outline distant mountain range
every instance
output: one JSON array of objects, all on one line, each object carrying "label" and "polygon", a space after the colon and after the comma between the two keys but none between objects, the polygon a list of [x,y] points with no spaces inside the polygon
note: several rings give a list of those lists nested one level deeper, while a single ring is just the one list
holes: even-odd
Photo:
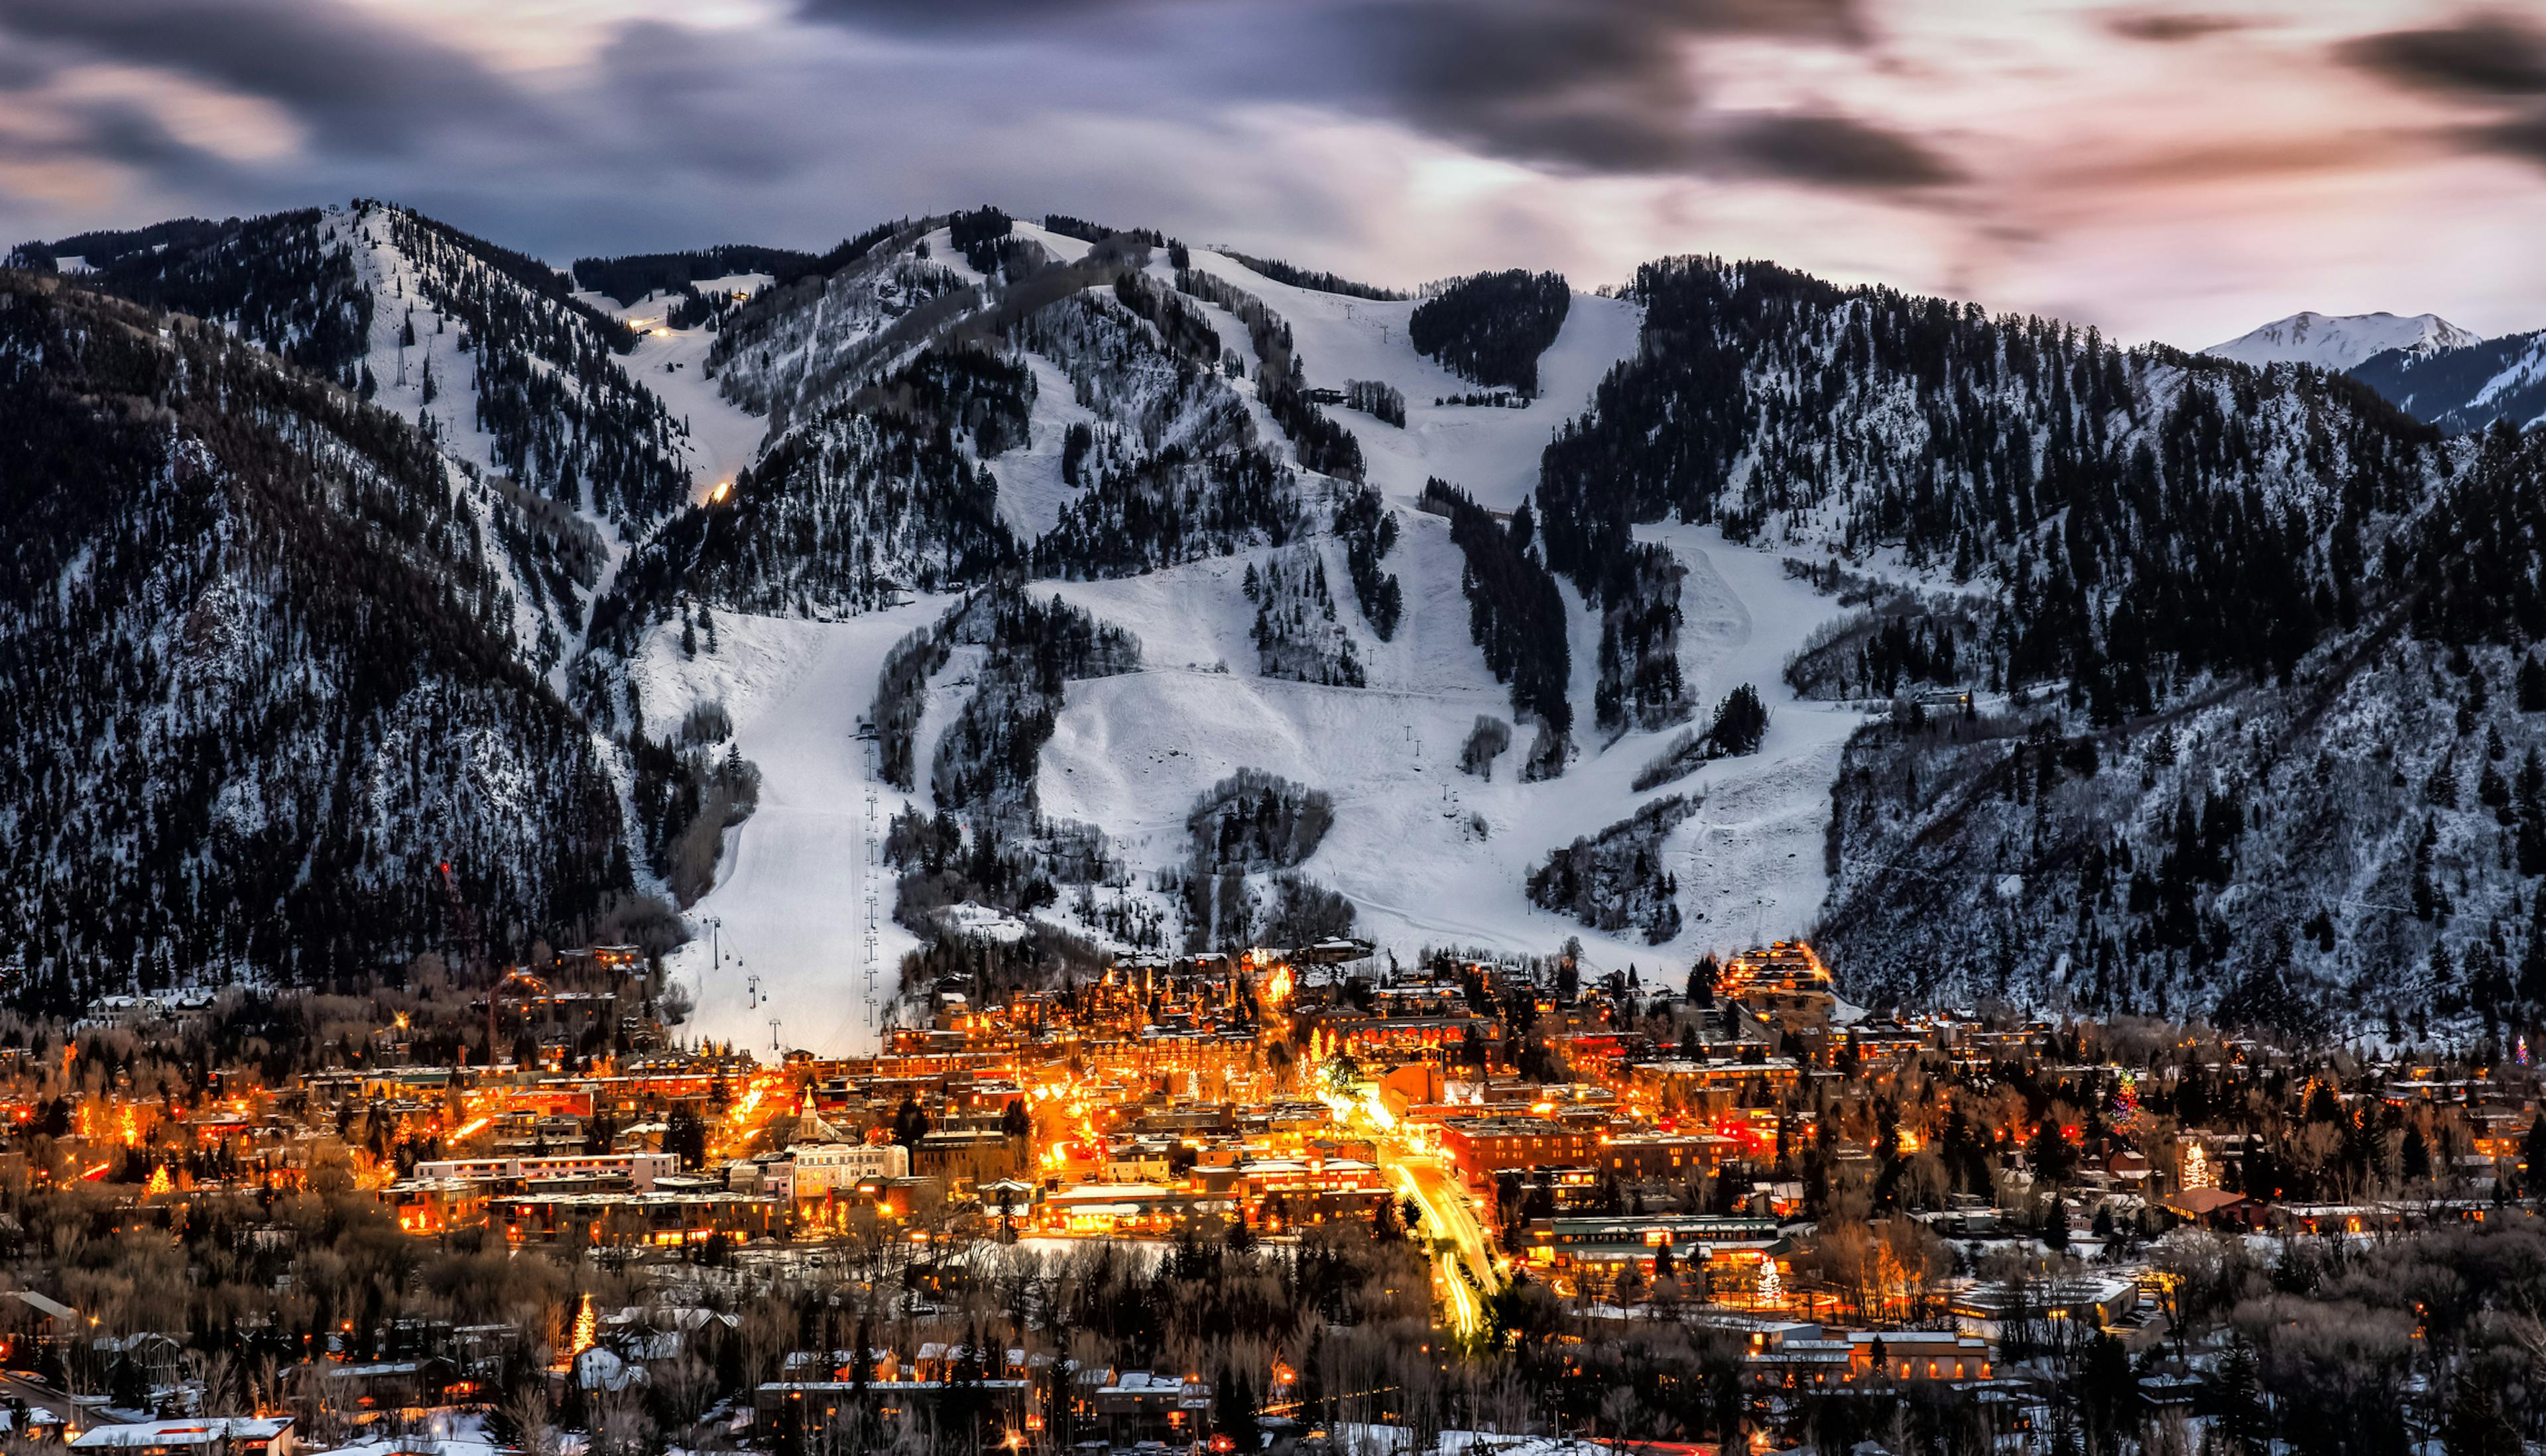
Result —
[{"label": "distant mountain range", "polygon": [[2415,418],[2451,434],[2472,433],[2504,418],[2523,428],[2546,419],[2546,329],[2488,339],[2428,312],[2405,317],[2386,312],[2333,316],[2305,310],[2202,351],[2206,354],[2255,366],[2302,364],[2351,375]]},{"label": "distant mountain range", "polygon": [[2546,998],[2546,435],[2468,438],[2497,409],[2532,418],[2534,337],[2486,343],[2434,320],[2285,320],[2281,356],[2251,365],[1712,257],[1665,260],[1601,296],[1519,271],[1451,281],[1416,299],[1132,229],[980,211],[879,222],[820,256],[757,248],[588,260],[572,274],[405,210],[365,202],[236,222],[177,222],[19,249],[0,286],[0,693],[20,709],[0,769],[0,906],[23,928],[1,968],[18,1002],[70,1010],[99,992],[181,984],[356,985],[580,939],[643,940],[696,997],[695,1033],[755,1041],[779,1005],[794,1045],[850,1051],[872,994],[1092,973],[1110,954],[1364,937],[1402,963],[1437,949],[1575,953],[1585,971],[1678,975],[1703,952],[1809,930],[1857,1001],[2050,1005],[2353,1027],[2533,1018]]},{"label": "distant mountain range", "polygon": [[2304,311],[2266,324],[2237,338],[2202,350],[2206,354],[2257,366],[2279,363],[2302,363],[2336,371],[2349,371],[2372,357],[2392,351],[2429,354],[2481,344],[2484,337],[2430,313],[2403,316],[2383,311],[2356,315],[2331,315]]}]

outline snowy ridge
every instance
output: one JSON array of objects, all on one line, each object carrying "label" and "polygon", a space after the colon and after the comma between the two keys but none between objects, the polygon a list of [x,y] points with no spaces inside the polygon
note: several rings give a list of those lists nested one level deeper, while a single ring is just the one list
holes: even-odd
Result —
[{"label": "snowy ridge", "polygon": [[2256,366],[2278,363],[2302,363],[2334,371],[2346,371],[2379,354],[2398,349],[2425,355],[2480,343],[2484,337],[2430,313],[2402,316],[2383,311],[2356,315],[2330,315],[2304,311],[2263,325],[2236,338],[2204,349],[2203,353]]}]

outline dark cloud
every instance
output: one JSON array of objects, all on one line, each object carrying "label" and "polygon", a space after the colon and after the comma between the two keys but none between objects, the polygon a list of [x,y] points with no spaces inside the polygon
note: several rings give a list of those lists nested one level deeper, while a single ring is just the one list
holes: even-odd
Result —
[{"label": "dark cloud", "polygon": [[2480,150],[2546,166],[2546,111],[2533,111],[2528,114],[2466,129],[2458,133],[2459,140]]},{"label": "dark cloud", "polygon": [[1696,128],[1701,101],[1688,69],[1689,17],[1598,0],[1559,7],[1532,3],[1460,3],[1370,6],[1350,18],[1347,43],[1362,59],[1369,92],[1360,102],[1480,152],[1525,163],[1595,172],[1663,172],[1688,168],[1704,156]]},{"label": "dark cloud", "polygon": [[2126,11],[2105,16],[2104,27],[2112,34],[2135,41],[2167,44],[2188,43],[2249,28],[2252,23],[2249,18],[2216,13],[2164,11]]},{"label": "dark cloud", "polygon": [[2336,50],[2342,59],[2407,90],[2447,98],[2491,113],[2489,120],[2419,132],[2419,137],[2473,154],[2503,156],[2546,166],[2546,32],[2516,15],[2480,12],[2444,26],[2380,33],[2345,42]]},{"label": "dark cloud", "polygon": [[466,54],[325,0],[0,0],[0,36],[48,43],[95,58],[169,71],[279,104],[336,147],[397,152],[424,144],[446,126],[537,126],[542,120],[529,99]]},{"label": "dark cloud", "polygon": [[1074,26],[1134,9],[1154,10],[1168,18],[1224,7],[1225,0],[800,0],[799,13],[809,19],[841,23],[864,30],[923,34],[1030,31],[1038,33]]},{"label": "dark cloud", "polygon": [[1868,40],[1854,5],[1843,0],[1403,0],[1357,7],[1344,17],[1370,88],[1357,102],[1484,154],[1557,170],[1600,174],[1766,175],[1811,185],[1851,189],[1928,186],[1956,179],[1956,170],[1917,140],[1868,122],[1823,113],[1729,117],[1713,110],[1696,80],[1697,51],[1710,41],[1745,36],[1808,44],[1860,46]]},{"label": "dark cloud", "polygon": [[1910,136],[1852,118],[1828,114],[1796,114],[1756,118],[1742,123],[1731,132],[1741,155],[1753,170],[1787,180],[1839,188],[1876,190],[1931,187],[1961,181],[1961,169]]},{"label": "dark cloud", "polygon": [[[802,0],[802,14],[854,30],[971,45],[1002,37],[1033,36],[1040,44],[1077,45],[1088,63],[1101,63],[1121,35],[1138,32],[1142,48],[1175,57],[1153,69],[1167,87],[1197,96],[1231,96],[1313,104],[1393,120],[1480,154],[1558,172],[1603,175],[1769,174],[1816,185],[1851,188],[1915,186],[1950,180],[1954,170],[1916,140],[1834,115],[1734,120],[1712,115],[1695,76],[1699,47],[1723,38],[1762,38],[1806,44],[1860,46],[1869,39],[1855,0]],[[1137,17],[1138,28],[1108,24]]]},{"label": "dark cloud", "polygon": [[2379,33],[2344,42],[2336,51],[2345,61],[2412,89],[2474,98],[2502,98],[2546,95],[2546,34],[2513,17],[2478,14],[2449,26]]}]

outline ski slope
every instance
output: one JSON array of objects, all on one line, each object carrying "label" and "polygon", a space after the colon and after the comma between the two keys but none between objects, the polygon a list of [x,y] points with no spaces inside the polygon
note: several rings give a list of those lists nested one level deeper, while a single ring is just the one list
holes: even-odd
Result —
[{"label": "ski slope", "polygon": [[[693,483],[693,500],[703,501],[719,486],[728,484],[755,460],[768,423],[722,396],[707,370],[707,359],[718,335],[704,326],[680,330],[669,325],[668,314],[681,296],[658,293],[625,307],[605,295],[579,290],[574,297],[640,329],[638,344],[624,363],[629,372],[654,393],[689,432],[682,446]],[[747,295],[775,282],[768,275],[739,275],[697,282],[700,293],[731,292]]]},{"label": "ski slope", "polygon": [[[1457,555],[1439,519],[1415,515],[1390,561],[1407,590],[1407,615],[1395,643],[1376,644],[1359,622],[1370,687],[1329,687],[1255,676],[1250,612],[1235,588],[1249,557],[1213,560],[1120,581],[1059,583],[1048,589],[1142,638],[1147,666],[1140,673],[1071,684],[1037,784],[1048,813],[1104,825],[1136,879],[1186,862],[1185,815],[1206,788],[1240,767],[1258,767],[1329,792],[1337,804],[1334,828],[1301,871],[1355,901],[1358,932],[1406,961],[1426,945],[1549,953],[1578,935],[1595,970],[1673,963],[1807,927],[1827,891],[1821,846],[1840,748],[1861,717],[1796,701],[1779,676],[1786,657],[1841,609],[1786,575],[1775,557],[1727,543],[1712,527],[1650,528],[1691,570],[1684,597],[1683,671],[1706,709],[1740,681],[1756,684],[1771,709],[1770,730],[1759,754],[1711,764],[1680,782],[1638,795],[1631,782],[1677,730],[1631,733],[1604,748],[1594,739],[1561,779],[1526,785],[1517,776],[1531,730],[1522,728],[1487,781],[1458,771],[1458,751],[1479,715],[1511,720],[1507,687],[1492,680],[1469,636]],[[1529,904],[1522,887],[1550,850],[1627,816],[1641,804],[1677,792],[1701,798],[1701,810],[1666,842],[1688,920],[1679,941],[1664,947],[1600,934]],[[1588,724],[1590,684],[1577,681],[1578,721]]]},{"label": "ski slope", "polygon": [[[1377,301],[1293,287],[1272,280],[1220,253],[1196,250],[1192,264],[1255,295],[1289,323],[1311,385],[1339,388],[1351,380],[1382,380],[1399,385],[1407,400],[1407,424],[1402,430],[1356,411],[1333,407],[1328,412],[1355,432],[1363,447],[1371,482],[1396,498],[1410,502],[1431,474],[1449,480],[1490,509],[1511,510],[1536,486],[1541,451],[1563,423],[1587,409],[1599,381],[1637,349],[1642,309],[1624,300],[1576,293],[1557,341],[1540,358],[1541,397],[1525,409],[1434,404],[1433,400],[1482,388],[1411,349],[1405,330],[1416,300]],[[1227,340],[1241,349],[1246,337],[1239,327]]]},{"label": "ski slope", "polygon": [[[1039,765],[1038,794],[1048,816],[1099,825],[1129,873],[1110,896],[1152,897],[1150,874],[1187,863],[1186,817],[1199,795],[1238,768],[1260,768],[1329,792],[1336,823],[1301,873],[1353,900],[1357,932],[1404,962],[1429,945],[1546,953],[1578,936],[1590,968],[1677,974],[1700,953],[1807,929],[1826,894],[1822,847],[1840,749],[1860,717],[1796,701],[1781,679],[1785,659],[1843,609],[1788,575],[1775,556],[1691,525],[1640,529],[1685,564],[1681,663],[1700,722],[1736,684],[1754,683],[1773,714],[1764,748],[1640,795],[1632,781],[1681,728],[1603,738],[1591,728],[1599,624],[1569,584],[1578,756],[1558,780],[1519,782],[1533,728],[1521,724],[1487,779],[1459,772],[1459,750],[1481,715],[1512,721],[1508,686],[1493,680],[1472,639],[1461,557],[1442,519],[1410,509],[1429,475],[1451,479],[1496,510],[1516,506],[1535,485],[1541,449],[1638,343],[1639,309],[1618,300],[1576,295],[1557,343],[1540,360],[1544,396],[1528,409],[1433,405],[1433,398],[1476,388],[1411,350],[1404,335],[1413,302],[1378,302],[1287,287],[1220,255],[1197,250],[1193,262],[1259,296],[1289,322],[1312,385],[1383,379],[1408,397],[1407,428],[1338,407],[1328,413],[1355,433],[1400,531],[1383,568],[1399,575],[1405,611],[1394,641],[1378,641],[1354,598],[1338,541],[1314,538],[1369,685],[1337,688],[1260,676],[1243,575],[1277,554],[1269,547],[1124,579],[1033,583],[1140,638],[1142,671],[1071,684]],[[873,1045],[860,927],[868,871],[863,745],[853,737],[889,647],[948,605],[942,598],[839,623],[719,615],[720,651],[682,658],[676,626],[656,630],[631,670],[651,724],[668,727],[696,703],[721,701],[734,720],[736,744],[763,772],[762,807],[729,839],[717,884],[690,912],[701,937],[669,960],[698,1004],[691,1032],[752,1048],[778,1043],[832,1055]],[[1685,928],[1670,945],[1603,935],[1527,902],[1524,880],[1552,851],[1674,792],[1700,803],[1662,847],[1679,882]],[[1054,362],[1027,355],[1039,386],[1025,446],[991,461],[1003,516],[1026,538],[1048,530],[1075,491],[1058,476],[1062,432],[1092,418]],[[689,362],[706,344],[667,330],[649,334],[636,359],[649,385],[714,389]],[[738,421],[666,392],[704,455],[738,463],[759,447]],[[962,701],[969,649],[938,676],[918,732],[921,765]],[[880,979],[888,997],[914,938],[891,921],[892,885],[879,882]],[[1243,350],[1245,331],[1214,309],[1226,341]],[[879,795],[879,825],[906,802],[889,789]],[[1020,226],[1065,259],[1073,242]],[[969,273],[940,235],[930,251]],[[1069,896],[1046,914],[1072,920]]]},{"label": "ski slope", "polygon": [[[748,820],[728,832],[715,885],[688,912],[698,938],[665,958],[672,979],[691,992],[696,1008],[683,1032],[749,1048],[770,1046],[773,1017],[783,1046],[838,1056],[873,1048],[875,1020],[859,923],[869,869],[866,761],[857,722],[870,711],[884,657],[902,636],[942,615],[948,598],[920,598],[890,610],[837,622],[718,614],[719,651],[683,659],[675,631],[654,633],[629,674],[642,695],[648,722],[669,728],[695,705],[721,701],[734,721],[734,742],[762,774],[760,807]],[[892,921],[890,871],[880,871],[878,981],[888,997],[898,988],[898,963],[918,942]],[[878,785],[877,830],[908,802],[896,791]],[[757,975],[761,993],[755,1002],[748,979]]]},{"label": "ski slope", "polygon": [[[1625,301],[1577,294],[1558,340],[1540,360],[1544,396],[1529,410],[1432,405],[1432,398],[1477,388],[1411,349],[1404,331],[1413,301],[1380,302],[1284,286],[1217,253],[1196,251],[1193,263],[1258,296],[1288,322],[1313,385],[1384,379],[1408,396],[1406,429],[1353,410],[1329,409],[1361,441],[1373,479],[1398,507],[1400,542],[1384,564],[1400,578],[1406,609],[1396,642],[1378,642],[1352,600],[1339,552],[1327,542],[1329,578],[1369,675],[1367,688],[1326,687],[1256,676],[1251,607],[1237,591],[1250,556],[1203,562],[1129,580],[1061,583],[1050,589],[1143,639],[1146,671],[1071,685],[1038,786],[1048,812],[1104,825],[1138,880],[1186,860],[1185,817],[1199,794],[1238,767],[1259,767],[1330,792],[1337,823],[1303,872],[1355,901],[1358,931],[1405,960],[1428,944],[1550,952],[1577,934],[1595,968],[1676,961],[1808,925],[1826,889],[1821,846],[1839,750],[1858,716],[1795,702],[1781,677],[1784,660],[1840,608],[1787,575],[1774,556],[1728,543],[1713,528],[1649,528],[1691,571],[1683,589],[1682,667],[1701,716],[1738,683],[1754,683],[1772,709],[1771,730],[1759,755],[1711,765],[1676,784],[1638,795],[1632,779],[1677,730],[1635,732],[1605,746],[1590,728],[1599,624],[1568,583],[1579,758],[1560,780],[1524,785],[1517,776],[1532,729],[1522,726],[1488,782],[1459,772],[1456,755],[1480,714],[1511,720],[1508,686],[1493,681],[1471,636],[1459,555],[1441,519],[1402,508],[1433,474],[1459,483],[1498,510],[1516,506],[1534,487],[1546,438],[1588,405],[1599,381],[1636,348],[1641,312]],[[1703,796],[1704,806],[1666,844],[1681,883],[1686,930],[1670,947],[1602,936],[1527,902],[1524,880],[1553,849],[1630,815],[1640,804],[1676,792]],[[1221,314],[1232,343],[1245,334]]]},{"label": "ski slope", "polygon": [[1775,555],[1727,542],[1716,528],[1673,524],[1637,527],[1638,540],[1665,546],[1689,572],[1682,585],[1681,666],[1701,723],[1736,685],[1754,684],[1770,710],[1769,728],[1758,754],[1708,764],[1678,786],[1657,788],[1657,795],[1685,786],[1705,794],[1700,810],[1669,840],[1688,927],[1682,943],[1721,952],[1807,931],[1830,888],[1824,855],[1831,796],[1845,740],[1865,720],[1857,709],[1798,699],[1782,678],[1784,664],[1822,625],[1844,615],[1845,609],[1786,573]]}]

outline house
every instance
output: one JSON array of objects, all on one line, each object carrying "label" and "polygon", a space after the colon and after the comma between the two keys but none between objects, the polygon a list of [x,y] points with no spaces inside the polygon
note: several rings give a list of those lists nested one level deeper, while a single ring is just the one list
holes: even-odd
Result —
[{"label": "house", "polygon": [[1094,1389],[1091,1413],[1108,1427],[1118,1445],[1148,1439],[1166,1440],[1190,1435],[1208,1416],[1212,1393],[1209,1383],[1195,1377],[1134,1370],[1122,1372],[1112,1380]]},{"label": "house", "polygon": [[102,1424],[83,1431],[69,1442],[74,1449],[112,1451],[135,1456],[292,1456],[297,1448],[292,1416],[273,1417],[212,1417]]},{"label": "house", "polygon": [[449,1360],[438,1358],[360,1364],[314,1362],[295,1367],[285,1378],[303,1397],[318,1399],[338,1410],[370,1413],[423,1409],[448,1404],[452,1388],[460,1379],[458,1369]]},{"label": "house", "polygon": [[2213,1187],[2190,1187],[2160,1200],[2160,1206],[2186,1220],[2214,1228],[2261,1229],[2269,1212],[2266,1205],[2244,1195]]}]

